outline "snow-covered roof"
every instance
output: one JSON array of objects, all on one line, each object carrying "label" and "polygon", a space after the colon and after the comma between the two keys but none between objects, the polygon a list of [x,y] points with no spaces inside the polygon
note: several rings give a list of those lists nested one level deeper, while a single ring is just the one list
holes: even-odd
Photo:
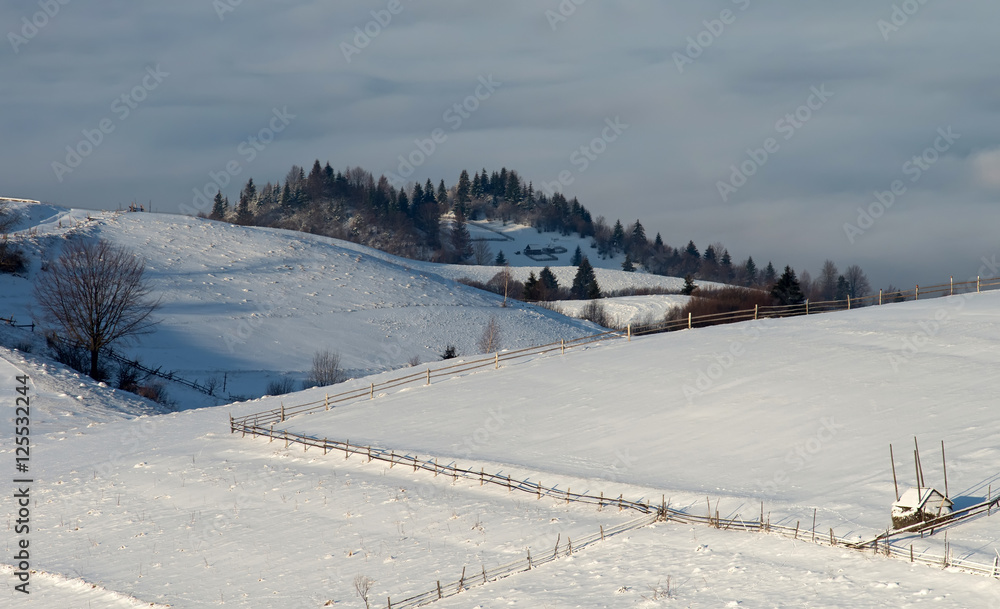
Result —
[{"label": "snow-covered roof", "polygon": [[943,505],[944,508],[951,508],[952,502],[941,493],[935,489],[929,488],[911,488],[903,493],[899,500],[893,503],[893,508],[900,508],[905,510],[916,509],[923,509],[929,501],[932,509],[937,510],[939,505]]}]

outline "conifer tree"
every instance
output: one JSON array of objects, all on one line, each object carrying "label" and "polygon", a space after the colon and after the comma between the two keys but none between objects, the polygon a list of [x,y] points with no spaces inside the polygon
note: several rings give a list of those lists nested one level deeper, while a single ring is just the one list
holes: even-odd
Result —
[{"label": "conifer tree", "polygon": [[463,169],[460,176],[456,189],[456,207],[459,207],[464,214],[468,212],[467,206],[470,201],[471,191],[471,186],[468,172]]},{"label": "conifer tree", "polygon": [[680,294],[690,296],[697,289],[697,285],[694,282],[692,275],[689,274],[685,276],[685,282],[683,287]]},{"label": "conifer tree", "polygon": [[571,293],[575,299],[584,299],[597,298],[601,295],[594,270],[587,257],[584,256],[575,275],[571,289]]},{"label": "conifer tree", "polygon": [[616,252],[623,250],[625,243],[625,237],[624,228],[619,219],[616,222],[613,228],[611,239],[612,246]]},{"label": "conifer tree", "polygon": [[625,259],[622,265],[622,270],[628,272],[635,272],[635,267],[632,261],[630,254],[626,253]]},{"label": "conifer tree", "polygon": [[575,250],[570,262],[572,266],[578,266],[582,260],[583,254],[582,256],[582,251],[579,245],[578,245]]},{"label": "conifer tree", "polygon": [[766,286],[770,286],[774,284],[777,279],[776,271],[770,260],[767,266],[764,271],[763,276],[763,282]]},{"label": "conifer tree", "polygon": [[551,298],[555,297],[559,287],[558,281],[554,274],[548,266],[545,266],[540,273],[539,279],[542,289],[543,296],[547,298]]},{"label": "conifer tree", "polygon": [[784,271],[772,288],[771,295],[775,300],[777,305],[794,305],[803,303],[805,299],[798,280],[795,273],[787,264]]},{"label": "conifer tree", "polygon": [[209,217],[215,220],[223,220],[228,212],[228,201],[222,197],[221,192],[217,192],[214,199],[212,211]]},{"label": "conifer tree", "polygon": [[746,276],[746,285],[749,286],[756,285],[758,276],[758,271],[753,259],[750,255],[744,265]]},{"label": "conifer tree", "polygon": [[507,266],[508,262],[502,250],[500,250],[494,262],[495,266]]},{"label": "conifer tree", "polygon": [[541,300],[540,289],[540,282],[532,270],[529,274],[528,278],[524,285],[523,296],[525,301],[536,301]]}]

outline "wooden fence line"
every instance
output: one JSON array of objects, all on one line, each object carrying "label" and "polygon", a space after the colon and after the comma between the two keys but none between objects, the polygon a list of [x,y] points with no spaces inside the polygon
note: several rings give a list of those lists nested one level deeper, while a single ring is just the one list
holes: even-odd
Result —
[{"label": "wooden fence line", "polygon": [[479,569],[465,567],[461,578],[445,584],[438,581],[436,586],[429,591],[396,602],[389,597],[386,605],[387,609],[408,609],[426,605],[441,599],[457,595],[463,591],[505,578],[520,572],[525,572],[556,560],[560,557],[569,556],[587,547],[619,534],[649,525],[659,519],[658,515],[644,517],[610,528],[602,527],[600,532],[575,540],[570,538],[560,547],[561,539],[557,539],[556,547],[539,551],[533,556],[529,547],[526,558],[488,569],[482,564]]},{"label": "wooden fence line", "polygon": [[[455,479],[479,480],[481,486],[487,483],[506,488],[509,492],[518,491],[534,495],[539,500],[544,496],[561,501],[597,505],[599,510],[617,507],[619,511],[630,510],[665,521],[669,520],[685,524],[702,524],[721,529],[771,533],[798,540],[805,540],[820,545],[845,547],[863,552],[870,551],[892,557],[905,557],[912,562],[958,568],[972,573],[1000,578],[999,566],[925,553],[917,555],[893,545],[882,535],[873,540],[860,542],[835,535],[831,527],[828,534],[818,533],[814,522],[812,530],[771,523],[769,515],[765,518],[763,507],[758,518],[742,518],[739,513],[733,518],[724,518],[712,513],[710,503],[707,515],[694,514],[670,507],[663,496],[660,502],[624,499],[621,494],[617,497],[573,492],[545,486],[527,479],[521,480],[501,475],[461,468],[454,464],[440,465],[436,459],[425,459],[377,447],[363,446],[276,429],[271,425],[267,427],[254,426],[230,417],[231,433],[241,432],[244,437],[249,433],[254,438],[258,436],[284,440],[286,448],[292,443],[301,444],[305,452],[310,448],[322,448],[325,454],[331,451],[342,451],[346,459],[353,455],[360,455],[368,461],[388,462],[391,467],[398,465],[431,472]],[[999,497],[962,511],[974,510],[978,512],[1000,502]],[[946,523],[940,519],[926,528],[945,528]],[[893,534],[913,533],[908,528]]]},{"label": "wooden fence line", "polygon": [[[1000,278],[979,279],[972,281],[943,284],[888,294],[881,293],[863,298],[767,307],[693,317],[646,326],[627,327],[624,334],[620,329],[481,357],[415,373],[372,384],[368,386],[331,395],[327,394],[324,399],[245,415],[237,419],[242,423],[252,423],[257,426],[281,422],[290,417],[329,409],[333,405],[365,397],[374,398],[376,392],[420,382],[431,384],[434,379],[488,367],[534,355],[541,355],[557,350],[561,351],[605,340],[678,330],[688,328],[768,318],[788,317],[837,311],[866,306],[886,304],[888,298],[938,294],[971,293],[973,285],[977,293],[985,289],[1000,287]],[[963,293],[962,288],[970,288]]]}]

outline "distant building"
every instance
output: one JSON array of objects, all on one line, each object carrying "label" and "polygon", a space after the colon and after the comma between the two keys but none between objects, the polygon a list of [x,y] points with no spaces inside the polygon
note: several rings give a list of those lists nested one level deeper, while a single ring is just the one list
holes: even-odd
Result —
[{"label": "distant building", "polygon": [[946,515],[951,514],[953,507],[952,501],[933,488],[911,488],[903,493],[899,500],[893,503],[891,515],[894,529],[898,529]]}]

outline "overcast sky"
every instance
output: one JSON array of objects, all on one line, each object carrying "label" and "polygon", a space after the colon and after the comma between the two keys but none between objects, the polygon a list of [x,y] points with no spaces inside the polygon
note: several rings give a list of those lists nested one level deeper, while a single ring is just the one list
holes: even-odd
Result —
[{"label": "overcast sky", "polygon": [[[943,282],[999,273],[982,262],[1000,260],[1000,40],[1000,4],[993,0],[907,2],[883,0],[722,0],[695,2],[564,0],[446,3],[387,0],[368,2],[289,0],[174,0],[166,2],[50,0],[47,16],[44,2],[4,2],[0,7],[0,96],[0,196],[33,198],[64,206],[102,208],[152,201],[154,211],[177,211],[216,177],[225,182],[228,168],[239,172],[223,190],[231,199],[250,175],[258,182],[282,180],[292,163],[309,167],[313,160],[401,175],[400,156],[417,162],[409,179],[455,182],[461,170],[514,168],[538,187],[549,183],[611,221],[642,219],[649,236],[659,231],[670,245],[724,243],[738,262],[748,256],[816,274],[825,258],[863,266],[876,288]],[[427,141],[440,128],[432,153]],[[873,214],[859,219],[859,206]]]}]

